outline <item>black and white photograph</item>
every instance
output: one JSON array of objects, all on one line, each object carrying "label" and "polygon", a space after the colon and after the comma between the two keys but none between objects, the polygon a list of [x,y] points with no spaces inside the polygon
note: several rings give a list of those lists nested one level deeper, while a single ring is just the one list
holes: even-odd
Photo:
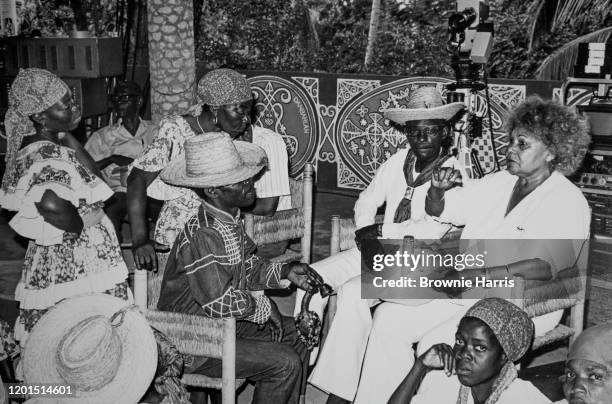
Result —
[{"label": "black and white photograph", "polygon": [[612,404],[612,1],[603,0],[0,0],[0,404]]}]

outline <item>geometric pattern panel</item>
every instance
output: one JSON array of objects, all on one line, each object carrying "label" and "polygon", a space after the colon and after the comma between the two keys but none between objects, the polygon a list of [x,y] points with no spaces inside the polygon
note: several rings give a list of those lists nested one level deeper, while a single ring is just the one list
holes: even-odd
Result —
[{"label": "geometric pattern panel", "polygon": [[256,123],[261,126],[273,130],[282,136],[286,144],[290,161],[290,176],[295,177],[300,175],[306,163],[314,160],[319,140],[319,119],[316,112],[317,82],[294,82],[275,76],[256,76],[248,79],[255,97]]},{"label": "geometric pattern panel", "polygon": [[[406,106],[406,102],[412,90],[424,86],[434,86],[446,97],[446,85],[452,80],[441,78],[405,78],[372,88],[347,103],[339,110],[334,135],[334,141],[338,154],[339,161],[337,175],[337,184],[339,188],[359,190],[372,179],[378,167],[399,149],[406,146],[406,138],[394,129],[384,117],[383,112],[388,108],[401,108]],[[488,92],[496,94],[486,102],[486,92],[468,95],[465,100],[471,111],[483,118],[482,138],[470,139],[471,148],[475,149],[483,172],[488,173],[495,171],[497,167],[505,167],[505,151],[507,140],[503,130],[503,119],[506,109],[518,104],[525,96],[525,87],[521,85],[496,85]]]},{"label": "geometric pattern panel", "polygon": [[[378,79],[356,75],[349,76],[300,73],[291,75],[270,73],[245,72],[254,93],[257,124],[275,131],[281,135],[286,143],[290,159],[290,173],[293,177],[300,176],[306,161],[317,165],[325,161],[325,171],[317,173],[329,179],[335,178],[336,188],[355,191],[363,190],[369,183],[378,167],[399,149],[405,147],[406,139],[402,134],[393,129],[383,115],[384,109],[405,107],[407,98],[413,89],[423,86],[436,86],[445,97],[446,85],[453,81],[447,78],[429,77],[395,78],[382,76]],[[504,123],[507,112],[524,100],[528,94],[526,82],[506,80],[498,82],[492,80],[487,91],[480,91],[467,97],[466,103],[470,110],[483,118],[482,138],[471,139],[470,148],[476,151],[477,161],[485,174],[505,168],[505,154],[508,142],[504,129]],[[583,104],[588,95],[581,89],[569,89],[568,104]],[[543,88],[550,93],[549,97],[558,97],[559,92],[553,90],[557,82],[537,83],[540,94]],[[330,172],[330,167],[335,167],[334,172]]]}]

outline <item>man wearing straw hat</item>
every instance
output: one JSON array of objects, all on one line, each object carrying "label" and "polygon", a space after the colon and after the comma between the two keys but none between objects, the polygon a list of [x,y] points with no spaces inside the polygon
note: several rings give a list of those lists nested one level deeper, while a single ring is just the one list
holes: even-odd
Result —
[{"label": "man wearing straw hat", "polygon": [[[419,239],[438,239],[451,229],[451,225],[434,220],[425,213],[425,197],[433,169],[442,165],[463,170],[458,161],[448,154],[451,137],[451,122],[465,109],[462,103],[445,104],[437,87],[425,86],[411,89],[405,108],[387,109],[385,116],[397,130],[406,136],[409,147],[399,150],[379,167],[372,181],[360,195],[355,205],[356,240],[380,237],[385,238],[402,238],[407,234]],[[381,301],[361,299],[361,257],[358,248],[352,248],[311,265],[324,279],[338,291],[337,311],[309,382],[330,394],[329,403],[344,403],[353,401],[361,388],[360,375],[368,372],[367,366],[362,366],[371,331],[374,327],[370,308]],[[309,308],[319,314],[323,312],[326,300],[314,294]],[[383,225],[374,225],[377,209],[386,204]],[[367,376],[371,384],[387,385],[386,374],[380,374],[375,377]],[[434,310],[427,322],[439,321]],[[399,382],[390,386],[388,395],[392,393]],[[368,396],[362,403],[374,403]]]},{"label": "man wearing straw hat", "polygon": [[[213,132],[222,132],[234,139],[250,142],[264,148],[269,161],[266,169],[261,172],[255,182],[256,198],[249,210],[254,215],[271,216],[277,211],[291,208],[287,149],[283,138],[275,132],[252,123],[253,95],[247,79],[235,70],[223,68],[210,71],[199,80],[197,87],[196,102],[187,115],[167,117],[161,121],[158,135],[133,164],[134,168],[128,178],[127,200],[135,264],[141,269],[157,269],[157,260],[153,244],[149,238],[146,217],[146,197],[163,200],[164,204],[156,223],[154,241],[171,248],[178,233],[187,221],[198,209],[200,203],[197,195],[185,188],[175,187],[160,180],[159,173],[173,161],[182,158],[184,141],[193,136],[200,136]],[[268,250],[270,258],[283,252]]]},{"label": "man wearing straw hat", "polygon": [[[162,179],[170,184],[189,188],[197,194],[201,203],[196,215],[192,216],[178,235],[165,270],[158,306],[160,310],[199,315],[216,318],[234,317],[238,318],[236,336],[236,376],[256,382],[253,403],[297,403],[307,356],[306,347],[297,340],[293,319],[283,319],[272,301],[262,294],[253,295],[251,291],[280,288],[280,279],[287,279],[302,289],[309,290],[323,280],[307,265],[295,262],[287,264],[272,263],[253,254],[256,245],[245,233],[240,217],[240,209],[251,205],[255,197],[253,179],[266,165],[266,156],[263,149],[251,143],[232,140],[223,133],[210,133],[205,136],[195,136],[186,140],[184,158],[174,162],[161,172]],[[221,360],[201,358],[187,367],[186,371],[214,377],[221,377]],[[259,326],[267,323],[270,332]]]}]

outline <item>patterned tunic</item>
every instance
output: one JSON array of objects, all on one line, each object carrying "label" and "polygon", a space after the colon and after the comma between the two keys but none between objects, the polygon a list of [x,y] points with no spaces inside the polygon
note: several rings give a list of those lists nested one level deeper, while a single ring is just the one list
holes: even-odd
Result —
[{"label": "patterned tunic", "polygon": [[[186,188],[173,186],[165,183],[158,176],[147,189],[148,196],[156,199],[165,201],[157,221],[154,238],[157,242],[171,247],[176,237],[190,217],[196,213],[200,205],[200,201],[193,191]],[[290,192],[288,174],[288,159],[286,147],[281,136],[265,128],[253,126],[253,143],[263,148],[266,152],[269,162],[268,170],[256,181],[255,185],[257,196],[262,198],[267,197],[281,196],[277,210],[281,210],[291,208]],[[146,149],[141,157],[134,161],[133,166],[144,171],[157,172],[167,167],[170,162],[184,155],[184,142],[189,138],[197,135],[186,120],[180,116],[172,116],[161,121],[158,135]]]},{"label": "patterned tunic", "polygon": [[254,296],[252,292],[265,289],[280,288],[281,272],[282,264],[272,263],[253,254],[256,246],[244,231],[239,215],[234,217],[202,201],[197,214],[190,218],[177,238],[166,266],[158,308],[162,310],[218,318],[233,317],[261,324],[268,320],[270,313],[270,303],[267,297],[261,294]]},{"label": "patterned tunic", "polygon": [[[26,253],[22,276],[15,292],[15,297],[20,303],[20,316],[15,327],[15,337],[24,345],[27,334],[46,310],[61,300],[78,294],[92,292],[106,292],[128,300],[127,271],[112,224],[102,211],[103,201],[113,194],[109,187],[80,163],[72,149],[45,140],[28,145],[19,151],[16,163],[15,177],[9,179],[7,190],[0,194],[0,203],[3,208],[18,212],[9,224],[17,233],[31,240]],[[77,207],[85,226],[78,238],[66,237],[65,232],[44,221],[35,206],[46,190],[51,190]]]}]

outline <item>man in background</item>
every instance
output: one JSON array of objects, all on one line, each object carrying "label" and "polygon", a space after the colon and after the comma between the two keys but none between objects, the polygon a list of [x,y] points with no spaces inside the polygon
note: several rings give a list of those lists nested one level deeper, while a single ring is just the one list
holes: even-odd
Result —
[{"label": "man in background", "polygon": [[[122,242],[121,225],[127,213],[127,187],[128,167],[134,159],[140,156],[146,147],[152,142],[158,131],[158,126],[151,121],[142,119],[139,114],[143,103],[142,89],[134,81],[119,81],[110,96],[110,100],[117,121],[93,133],[85,145],[86,149],[96,162],[103,175],[104,179],[114,192],[113,196],[106,201],[104,210],[114,225],[118,238]],[[149,214],[155,216],[153,207],[149,203]]]}]

